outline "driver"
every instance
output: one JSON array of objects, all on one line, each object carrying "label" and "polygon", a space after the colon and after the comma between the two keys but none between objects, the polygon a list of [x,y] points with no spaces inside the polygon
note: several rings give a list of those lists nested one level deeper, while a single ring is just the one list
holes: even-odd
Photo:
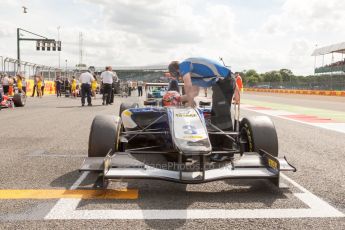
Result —
[{"label": "driver", "polygon": [[[231,119],[231,111],[230,111],[233,95],[234,97],[234,102],[239,104],[240,98],[239,91],[234,78],[230,69],[213,60],[202,58],[189,58],[181,62],[174,61],[169,64],[168,68],[171,75],[176,78],[182,77],[184,84],[185,95],[181,96],[181,100],[187,102],[190,106],[195,107],[196,105],[194,99],[199,93],[199,87],[212,87],[213,94],[212,97],[211,123],[224,131],[232,131],[233,129]],[[228,144],[229,140],[225,137],[223,138],[211,138],[212,146],[232,147]],[[215,155],[213,160],[226,160],[222,156]]]},{"label": "driver", "polygon": [[167,91],[164,95],[162,101],[163,106],[178,106],[180,104],[181,98],[180,93],[176,91],[172,90],[171,91]]}]

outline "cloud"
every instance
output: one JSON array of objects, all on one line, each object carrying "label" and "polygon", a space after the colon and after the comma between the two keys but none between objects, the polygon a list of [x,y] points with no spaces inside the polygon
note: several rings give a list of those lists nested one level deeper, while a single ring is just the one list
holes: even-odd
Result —
[{"label": "cloud", "polygon": [[307,1],[291,0],[287,0],[284,4],[282,8],[282,13],[273,16],[269,18],[265,26],[267,33],[281,32],[285,31],[285,33],[303,33],[307,32],[312,33],[323,31],[336,31],[343,28],[343,22],[345,18],[344,12],[345,6],[345,2],[341,0],[331,0],[327,1],[313,0]]},{"label": "cloud", "polygon": [[[269,71],[273,69],[288,68],[299,74],[305,74],[312,73],[314,59],[310,55],[316,44],[320,46],[332,44],[345,37],[343,29],[345,1],[337,0],[324,1],[320,0],[301,1],[295,0],[264,1],[259,3],[251,1],[247,2],[218,0],[214,1],[200,0],[76,0],[72,1],[64,0],[47,2],[42,0],[28,1],[29,14],[22,14],[20,1],[4,0],[5,6],[0,9],[0,21],[1,55],[16,56],[16,34],[15,28],[20,27],[54,38],[58,37],[56,26],[61,25],[61,39],[63,43],[63,50],[61,54],[61,60],[68,59],[69,63],[77,64],[79,59],[78,40],[78,32],[83,32],[84,54],[85,64],[98,66],[111,65],[145,65],[167,63],[172,60],[179,60],[193,56],[201,56],[217,59],[221,56],[235,71],[245,69],[254,68],[261,72]],[[33,44],[23,43],[22,50],[22,57],[30,61],[53,65],[57,59],[57,53],[49,52],[36,52]]]},{"label": "cloud", "polygon": [[[263,54],[255,57],[265,56],[264,60],[269,60],[270,64],[263,61],[254,63],[255,68],[262,69],[275,68],[273,69],[286,68],[292,69],[296,74],[309,74],[313,73],[314,59],[311,55],[316,43],[322,46],[340,42],[339,38],[345,37],[345,33],[343,30],[343,21],[345,21],[345,16],[343,13],[345,6],[345,2],[340,0],[319,1],[319,0],[302,1],[294,0],[286,0],[279,9],[267,16],[261,26],[250,34],[251,39],[247,40],[249,46],[255,52],[259,51]],[[255,43],[258,47],[253,47]],[[248,60],[252,59],[249,56]]]},{"label": "cloud", "polygon": [[15,28],[14,24],[11,23],[6,21],[0,21],[0,38],[8,37],[13,36],[17,33],[15,31],[14,27]]}]

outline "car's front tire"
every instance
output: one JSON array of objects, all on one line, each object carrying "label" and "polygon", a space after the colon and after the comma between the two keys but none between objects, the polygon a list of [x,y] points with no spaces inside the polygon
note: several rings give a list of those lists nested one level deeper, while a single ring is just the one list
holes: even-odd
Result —
[{"label": "car's front tire", "polygon": [[90,132],[89,136],[88,157],[105,157],[111,148],[112,152],[118,151],[119,147],[119,137],[121,129],[119,128],[121,124],[121,120],[118,116],[106,115],[97,115],[94,119],[92,123]]},{"label": "car's front tire", "polygon": [[16,93],[15,95],[14,93],[13,99],[12,99],[15,106],[18,107],[24,107],[26,102],[26,98],[25,94],[21,93]]},{"label": "car's front tire", "polygon": [[240,125],[240,142],[242,142],[241,147],[241,152],[259,152],[261,149],[276,157],[278,156],[278,139],[275,127],[272,121],[269,117],[265,116],[254,116],[252,117],[247,117],[242,119]]}]

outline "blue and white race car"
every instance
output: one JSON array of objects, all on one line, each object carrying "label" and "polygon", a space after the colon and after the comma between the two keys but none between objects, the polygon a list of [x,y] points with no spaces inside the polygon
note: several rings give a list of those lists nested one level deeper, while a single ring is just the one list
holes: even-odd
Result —
[{"label": "blue and white race car", "polygon": [[[268,179],[279,187],[280,171],[296,171],[295,167],[289,164],[285,158],[278,158],[278,139],[273,122],[267,116],[245,117],[240,121],[238,117],[239,109],[235,109],[237,119],[234,120],[234,131],[225,131],[211,123],[210,114],[210,108],[193,108],[181,106],[158,107],[160,106],[140,107],[136,104],[130,105],[122,104],[119,116],[103,115],[96,116],[92,122],[89,139],[88,157],[84,161],[80,171],[94,171],[103,175],[104,188],[109,181],[117,179],[157,179],[183,183],[201,183],[218,180],[229,179]],[[229,161],[215,162],[211,159],[215,154],[228,156]]]}]

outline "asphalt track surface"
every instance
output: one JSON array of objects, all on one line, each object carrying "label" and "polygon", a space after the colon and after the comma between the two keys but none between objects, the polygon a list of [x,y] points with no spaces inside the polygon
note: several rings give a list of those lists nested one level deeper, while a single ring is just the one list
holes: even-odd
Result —
[{"label": "asphalt track surface", "polygon": [[[93,100],[93,107],[80,107],[80,99],[62,98],[47,96],[41,99],[28,97],[27,105],[23,108],[8,109],[0,111],[0,221],[0,229],[94,229],[98,228],[107,229],[224,229],[345,229],[345,185],[345,134],[275,117],[271,117],[276,127],[280,143],[279,150],[281,156],[285,155],[289,161],[297,167],[297,173],[285,173],[282,181],[286,188],[276,188],[265,180],[221,181],[198,185],[184,185],[161,181],[139,180],[115,182],[110,185],[110,189],[132,189],[138,192],[138,197],[119,199],[85,199],[77,200],[74,213],[89,213],[88,219],[81,219],[76,215],[68,213],[68,207],[77,199],[44,199],[44,193],[41,199],[6,199],[1,191],[14,190],[47,190],[94,189],[98,182],[96,175],[79,173],[78,169],[87,153],[88,136],[92,120],[96,114],[118,114],[119,104],[124,101],[137,102],[137,97],[117,98],[113,106],[101,106],[101,99]],[[251,94],[244,94],[244,103],[255,102],[265,105],[279,104],[323,109],[330,112],[344,111],[345,105],[344,99],[325,97],[306,98],[277,95]],[[152,219],[149,210],[159,210],[163,213],[172,212],[171,216],[178,215],[176,219]],[[263,218],[251,218],[250,213],[259,210],[267,211]],[[113,215],[114,211],[127,213],[128,219],[118,219]],[[309,204],[294,194],[306,193],[311,200]],[[256,112],[242,109],[241,116],[261,115]],[[224,210],[232,210],[229,216],[215,217]],[[306,217],[306,213],[311,215],[315,212],[317,217]],[[299,210],[308,210],[300,216]],[[107,219],[97,219],[103,214]],[[322,211],[324,207],[330,218]],[[197,218],[191,218],[198,211]]]}]

